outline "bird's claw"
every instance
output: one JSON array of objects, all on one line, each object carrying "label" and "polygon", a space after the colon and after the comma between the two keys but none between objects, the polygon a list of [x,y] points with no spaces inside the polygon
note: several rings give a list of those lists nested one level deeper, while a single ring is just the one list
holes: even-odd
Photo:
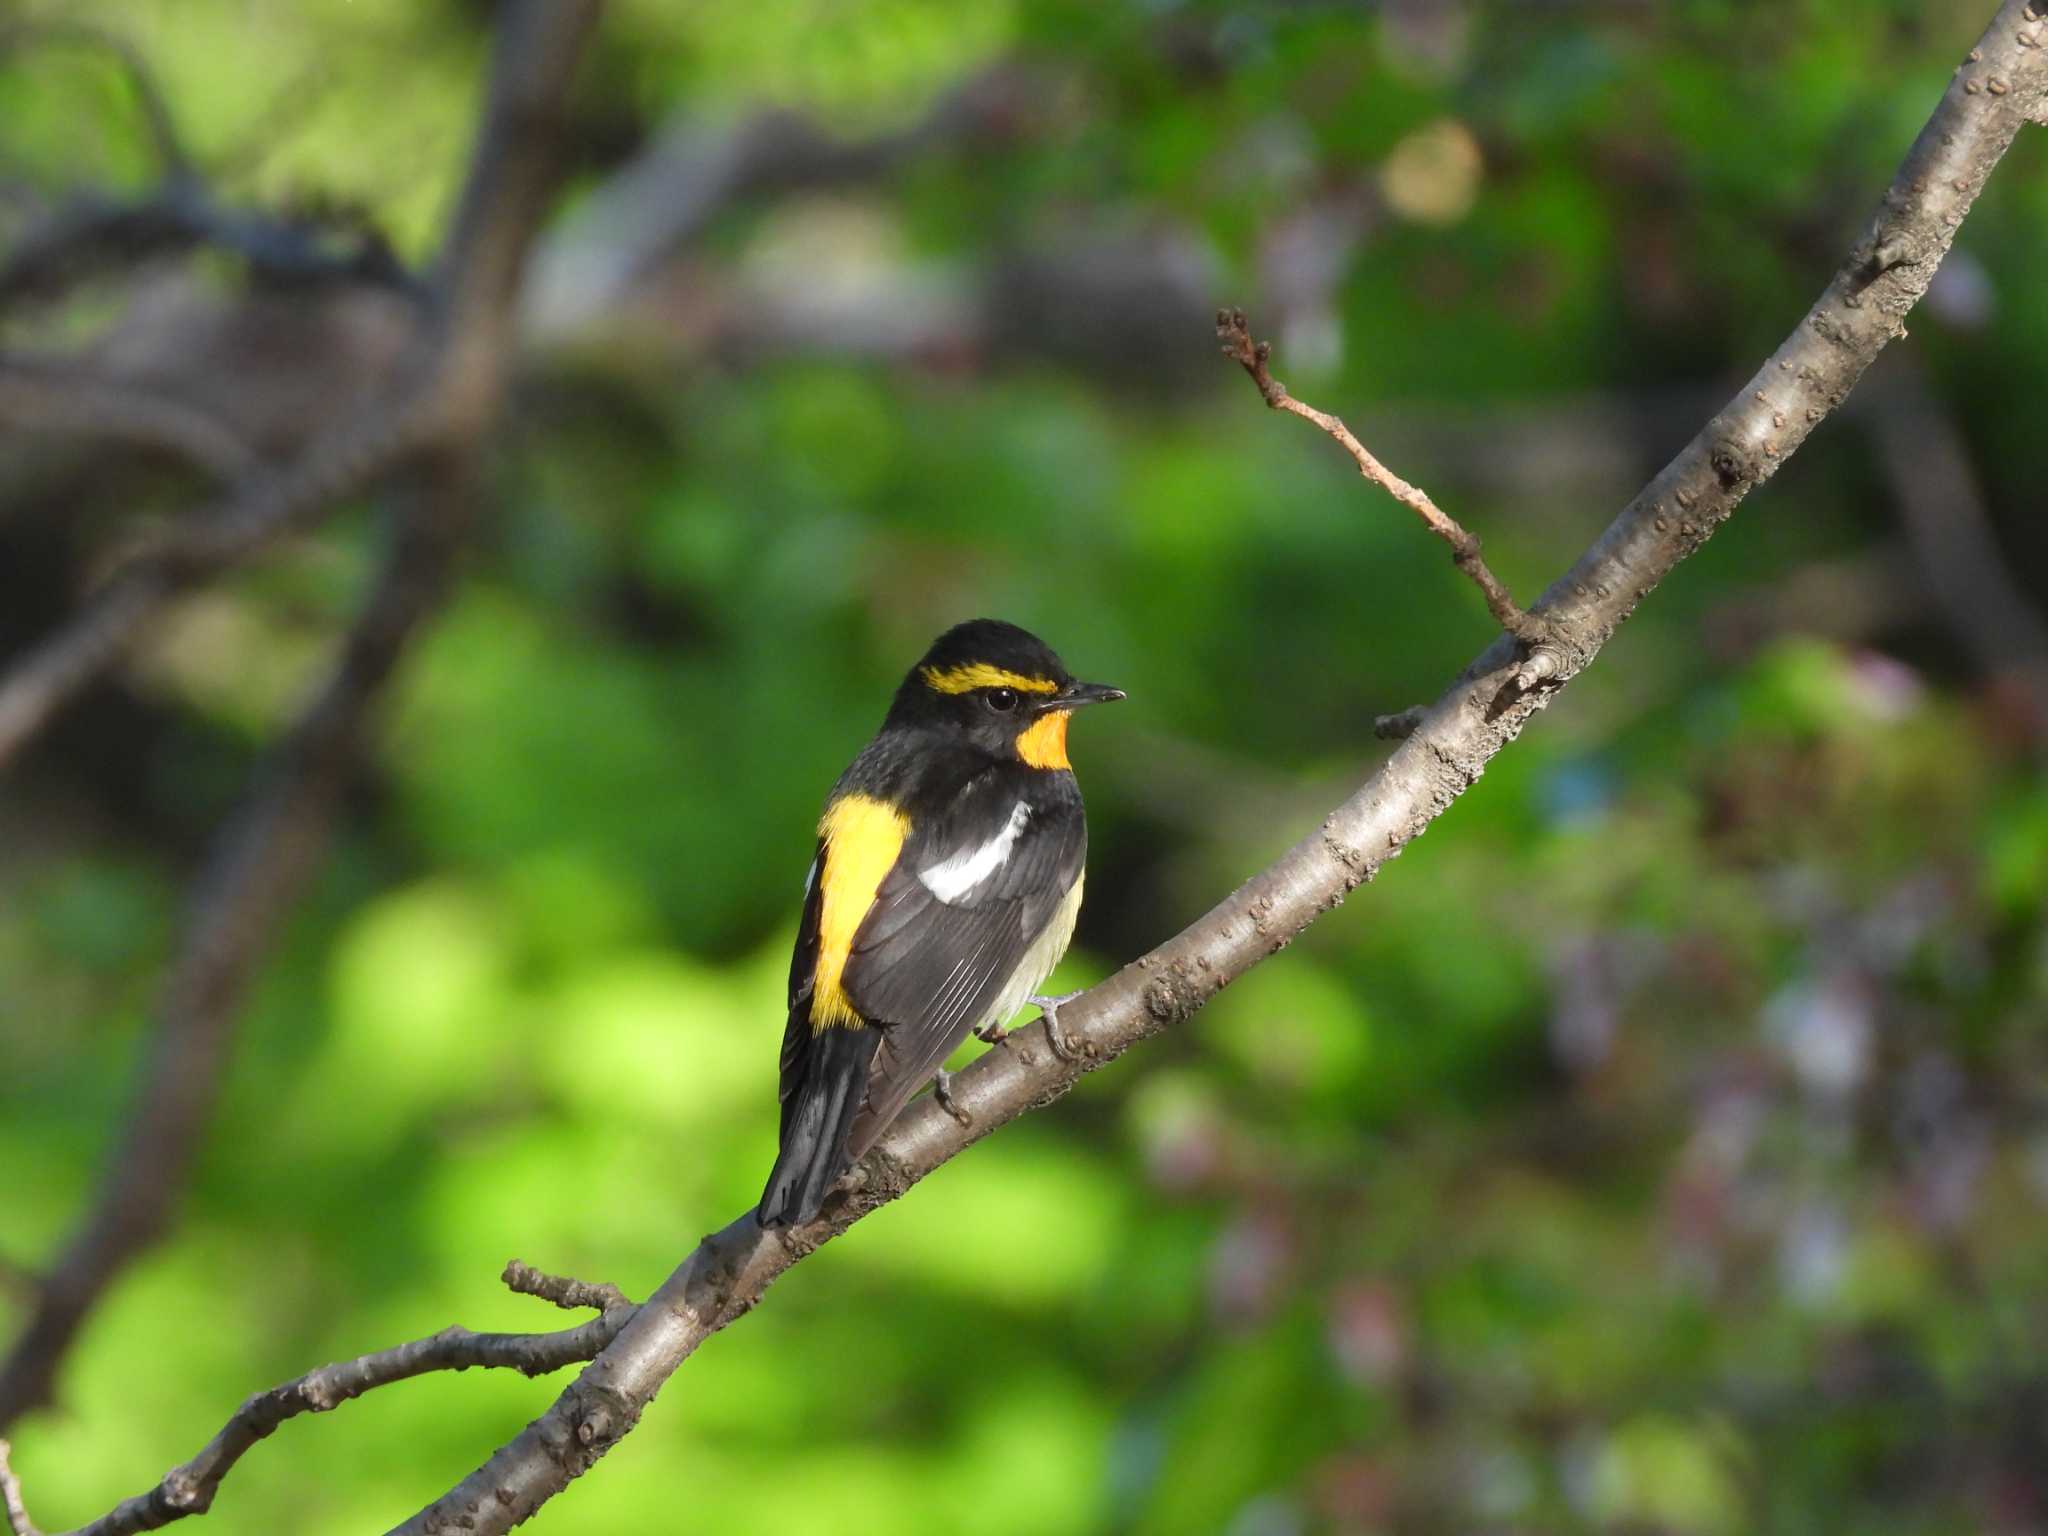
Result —
[{"label": "bird's claw", "polygon": [[963,1128],[971,1128],[972,1122],[970,1114],[955,1103],[950,1090],[951,1074],[942,1068],[937,1071],[933,1081],[933,1094],[940,1107]]},{"label": "bird's claw", "polygon": [[1082,995],[1079,990],[1055,996],[1034,995],[1026,999],[1029,1004],[1038,1008],[1044,1023],[1048,1045],[1058,1059],[1064,1062],[1073,1062],[1078,1054],[1059,1024],[1058,1014],[1062,1007]]},{"label": "bird's claw", "polygon": [[976,1038],[984,1043],[992,1045],[1008,1043],[1011,1032],[999,1021],[993,1021],[974,1032]]}]

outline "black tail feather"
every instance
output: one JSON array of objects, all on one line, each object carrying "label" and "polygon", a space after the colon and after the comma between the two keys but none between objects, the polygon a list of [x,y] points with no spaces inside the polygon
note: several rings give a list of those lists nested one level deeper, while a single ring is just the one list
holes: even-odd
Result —
[{"label": "black tail feather", "polygon": [[783,1098],[779,1154],[756,1212],[762,1227],[799,1225],[814,1219],[830,1186],[852,1165],[846,1149],[851,1125],[864,1099],[870,1068],[881,1032],[873,1027],[830,1027],[804,1040],[797,1082]]}]

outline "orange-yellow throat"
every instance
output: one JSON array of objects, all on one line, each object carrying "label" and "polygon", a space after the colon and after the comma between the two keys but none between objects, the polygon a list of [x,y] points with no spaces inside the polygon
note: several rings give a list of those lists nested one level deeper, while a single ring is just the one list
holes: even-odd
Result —
[{"label": "orange-yellow throat", "polygon": [[1033,768],[1051,770],[1071,768],[1066,749],[1067,729],[1071,711],[1060,709],[1044,714],[1017,737],[1017,750],[1022,760]]}]

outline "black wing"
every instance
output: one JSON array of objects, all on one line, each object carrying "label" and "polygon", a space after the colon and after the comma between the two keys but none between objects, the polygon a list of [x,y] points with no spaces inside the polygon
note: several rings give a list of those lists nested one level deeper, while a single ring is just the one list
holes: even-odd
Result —
[{"label": "black wing", "polygon": [[824,846],[822,839],[807,882],[806,897],[789,979],[789,1010],[780,1064],[780,1123],[778,1156],[756,1211],[762,1226],[790,1225],[812,1219],[828,1189],[849,1164],[845,1149],[849,1129],[862,1104],[880,1032],[870,1028],[840,1026],[814,1032],[810,1017],[820,939]]},{"label": "black wing", "polygon": [[811,1032],[809,1016],[820,940],[823,862],[826,847],[821,837],[806,880],[804,904],[788,980],[788,1017],[780,1061],[779,1100],[786,1104],[800,1079],[805,1048]]},{"label": "black wing", "polygon": [[[885,1028],[870,1073],[867,1100],[852,1125],[848,1155],[859,1156],[994,1005],[1082,872],[1087,848],[1082,801],[1070,775],[1000,767],[973,779],[945,813],[914,829],[854,939],[841,982],[861,1016]],[[972,855],[1007,835],[1004,856],[977,871]]]}]

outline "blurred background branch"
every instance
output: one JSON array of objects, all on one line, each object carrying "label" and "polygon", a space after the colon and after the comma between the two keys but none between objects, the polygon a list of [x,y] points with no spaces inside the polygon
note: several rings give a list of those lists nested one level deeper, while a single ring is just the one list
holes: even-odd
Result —
[{"label": "blurred background branch", "polygon": [[107,381],[94,370],[59,359],[35,359],[0,356],[0,422],[34,431],[72,433],[109,442],[139,445],[182,456],[216,480],[231,482],[250,470],[252,457],[246,444],[224,423],[207,411],[175,398]]},{"label": "blurred background branch", "polygon": [[2014,581],[2013,563],[1998,544],[1964,437],[1929,383],[1924,362],[1909,350],[1859,411],[1890,482],[1915,565],[1949,626],[1962,638],[2033,740],[2048,743],[2048,621]]},{"label": "blurred background branch", "polygon": [[370,711],[416,631],[444,601],[470,518],[480,448],[502,388],[523,255],[548,204],[564,102],[598,5],[587,0],[530,0],[507,13],[492,91],[454,228],[435,278],[435,319],[418,369],[424,379],[395,409],[376,407],[321,437],[301,462],[210,517],[196,546],[156,558],[148,573],[119,576],[111,593],[0,683],[0,737],[18,748],[71,689],[83,685],[178,588],[245,554],[291,518],[319,514],[348,491],[397,469],[405,478],[393,496],[391,552],[333,671],[219,838],[189,901],[185,938],[156,1008],[156,1037],[122,1141],[94,1207],[56,1260],[27,1323],[0,1369],[0,1427],[47,1400],[63,1353],[104,1290],[138,1254],[162,1238],[210,1117],[248,987],[281,923],[316,870],[334,810],[368,738]]},{"label": "blurred background branch", "polygon": [[395,495],[393,551],[376,589],[352,627],[332,676],[308,707],[241,809],[226,825],[189,899],[185,938],[157,1003],[154,1041],[109,1171],[91,1209],[44,1279],[29,1318],[0,1368],[0,1426],[48,1400],[64,1353],[109,1284],[167,1231],[215,1104],[248,988],[278,931],[318,864],[333,813],[364,744],[370,710],[412,636],[445,598],[465,514],[467,466],[452,462]]}]

